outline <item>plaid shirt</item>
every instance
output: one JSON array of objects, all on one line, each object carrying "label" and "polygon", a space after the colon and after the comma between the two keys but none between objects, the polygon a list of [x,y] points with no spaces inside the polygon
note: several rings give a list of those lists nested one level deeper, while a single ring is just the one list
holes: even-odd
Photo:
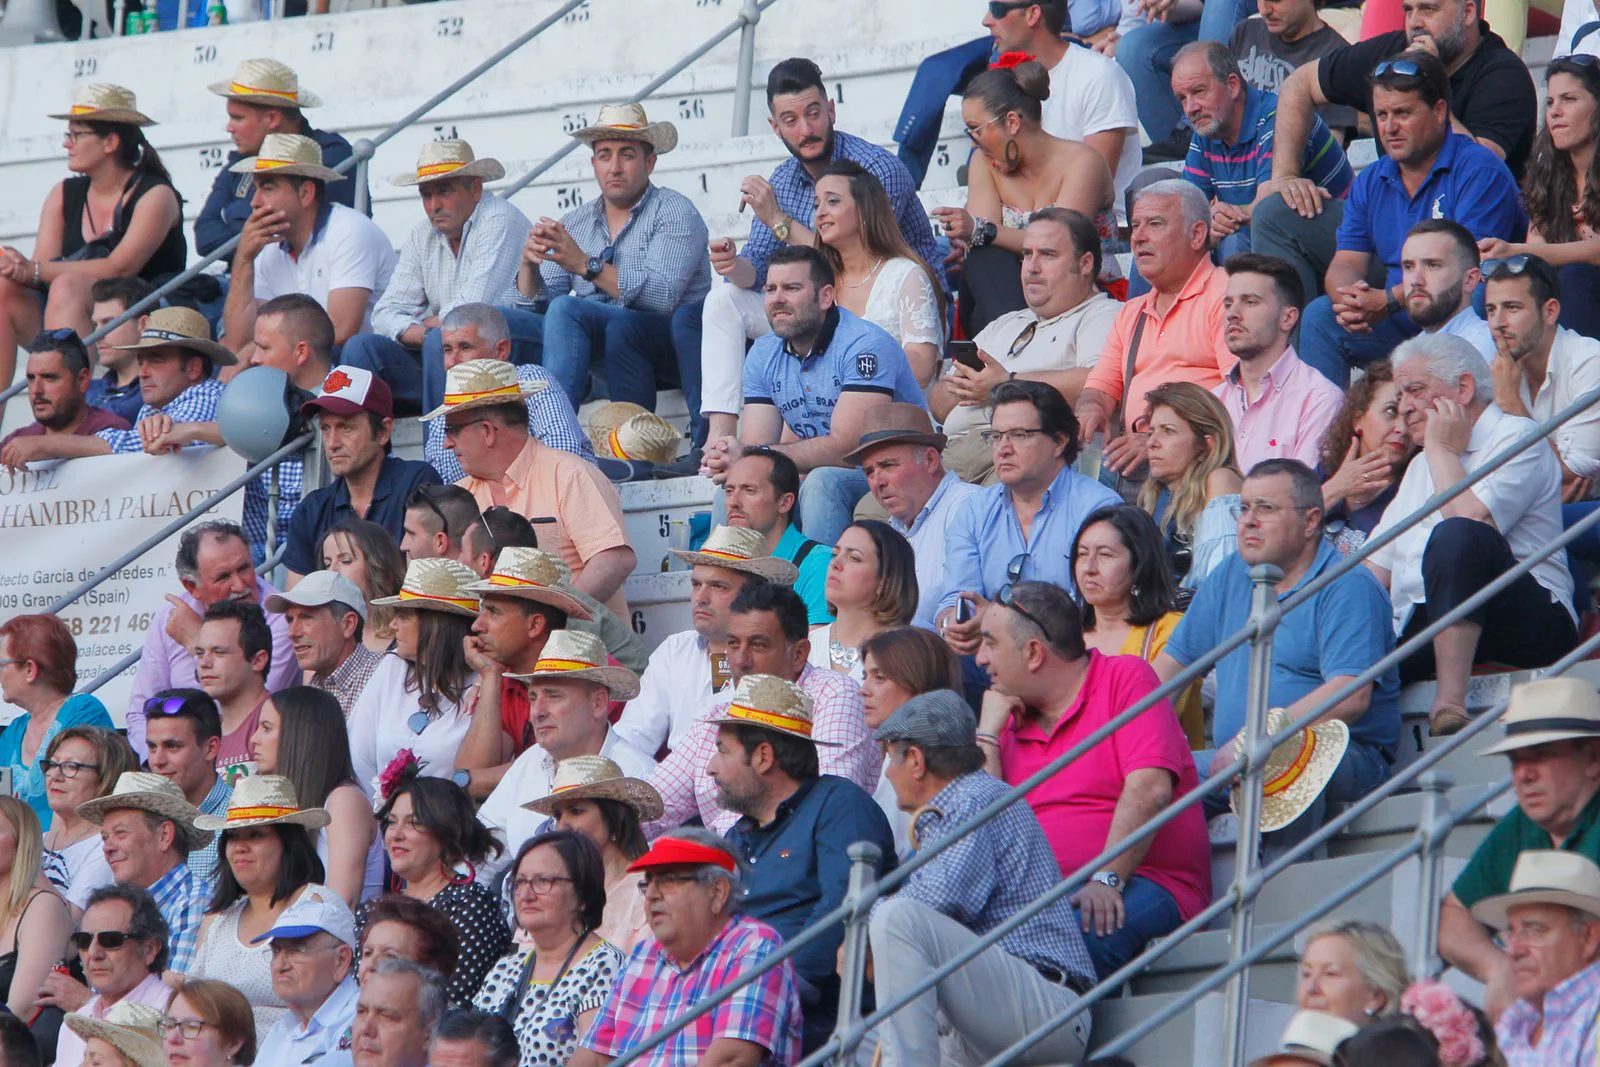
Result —
[{"label": "plaid shirt", "polygon": [[[209,897],[215,888],[217,875],[216,868],[219,856],[218,836],[214,835],[207,845],[198,849],[192,849],[187,859],[187,866],[199,886],[199,891]],[[204,815],[224,818],[232,796],[232,789],[224,775],[218,774],[212,787],[198,809]]]},{"label": "plaid shirt", "polygon": [[146,403],[141,405],[131,430],[102,430],[95,435],[107,443],[117,455],[143,452],[143,444],[138,431],[138,423],[162,413],[168,416],[176,423],[211,423],[216,421],[216,411],[223,389],[223,384],[215,378],[206,378],[184,390],[163,408],[156,408]]},{"label": "plaid shirt", "polygon": [[[921,903],[983,936],[1059,883],[1060,870],[1045,834],[1026,802],[1019,800],[914,872],[894,894]],[[1051,968],[1093,984],[1097,976],[1070,902],[1063,897],[1000,940],[998,945],[1008,953],[1035,966]],[[918,848],[929,847],[1007,791],[1007,785],[983,772],[971,772],[950,782],[913,816],[913,840]]]},{"label": "plaid shirt", "polygon": [[268,524],[268,512],[272,471],[270,467],[245,487],[241,525],[250,543],[253,557],[257,563],[264,561],[270,550],[283,543],[287,537],[291,518],[303,495],[304,460],[302,455],[294,455],[278,463],[279,479],[278,517],[274,545],[267,546]]},{"label": "plaid shirt", "polygon": [[526,216],[507,201],[486,191],[462,231],[459,255],[451,251],[448,239],[425,220],[412,230],[385,290],[372,311],[373,332],[397,340],[405,330],[431,316],[442,316],[460,305],[479,302],[506,307],[520,302],[515,287],[523,247],[532,225]]},{"label": "plaid shirt", "polygon": [[[813,698],[814,738],[835,744],[818,746],[820,774],[848,778],[870,794],[876,789],[883,763],[874,732],[866,725],[860,688],[851,678],[834,671],[806,664],[796,683]],[[658,766],[650,781],[662,796],[665,805],[663,817],[645,828],[651,839],[699,815],[704,825],[724,835],[740,817],[718,805],[716,786],[706,770],[716,751],[718,725],[708,721],[722,716],[731,701],[722,698],[688,732],[682,743]]]},{"label": "plaid shirt", "polygon": [[336,697],[347,721],[357,700],[365,688],[368,681],[383,658],[383,654],[374,651],[358,641],[350,655],[333,671],[312,677],[308,684],[331,693]]},{"label": "plaid shirt", "polygon": [[[1497,1038],[1508,1067],[1596,1067],[1600,1038],[1597,1017],[1600,1013],[1600,962],[1589,966],[1561,982],[1543,997],[1542,1010],[1524,999],[1517,1000],[1502,1015],[1496,1027]],[[1530,1037],[1538,1029],[1538,1046],[1530,1045]]]},{"label": "plaid shirt", "polygon": [[187,973],[193,962],[200,928],[208,901],[204,886],[195,878],[187,865],[179,863],[149,887],[149,892],[167,923],[170,931],[168,968],[179,973]]},{"label": "plaid shirt", "polygon": [[[525,397],[529,415],[529,431],[541,443],[579,456],[591,462],[596,459],[590,440],[583,430],[565,391],[543,367],[530,364],[516,367],[519,382],[543,382],[547,388]],[[444,484],[454,484],[467,476],[453,453],[444,446],[444,418],[425,422],[424,458],[435,470]]]},{"label": "plaid shirt", "polygon": [[[609,1057],[619,1057],[694,1007],[701,999],[737,981],[746,972],[761,964],[783,944],[776,931],[758,920],[735,915],[695,960],[680,970],[652,936],[635,947],[581,1046]],[[643,1067],[671,1067],[699,1063],[717,1038],[734,1038],[762,1046],[768,1053],[761,1061],[763,1067],[789,1067],[800,1059],[802,1023],[799,994],[791,963],[785,961],[637,1061]]]},{"label": "plaid shirt", "polygon": [[569,293],[640,311],[669,314],[679,306],[701,300],[711,287],[711,271],[708,253],[709,234],[703,217],[688,199],[676,191],[651,185],[630,212],[629,219],[613,238],[600,197],[563,216],[562,225],[587,256],[601,256],[609,247],[617,274],[619,297],[613,297],[579,275],[571,274],[552,261],[541,264],[540,273],[545,295],[552,299]]}]

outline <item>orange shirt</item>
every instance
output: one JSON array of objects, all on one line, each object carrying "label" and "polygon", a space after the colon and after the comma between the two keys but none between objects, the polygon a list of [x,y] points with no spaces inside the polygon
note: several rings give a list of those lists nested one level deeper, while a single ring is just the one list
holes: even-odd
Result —
[{"label": "orange shirt", "polygon": [[[1159,385],[1188,380],[1211,392],[1237,361],[1225,344],[1222,302],[1227,283],[1227,273],[1204,258],[1184,285],[1175,302],[1162,316],[1155,309],[1157,293],[1153,290],[1127,302],[1116,316],[1099,362],[1086,380],[1086,388],[1097,389],[1122,405],[1124,431],[1145,414],[1145,393]],[[1131,390],[1124,381],[1128,348],[1140,316],[1147,316],[1137,353]]]},{"label": "orange shirt", "polygon": [[[612,483],[592,464],[571,453],[542,445],[537,439],[530,437],[521,454],[513,461],[498,485],[469,475],[456,483],[471,492],[481,508],[502,504],[533,521],[541,548],[560,557],[570,570],[574,581],[581,575],[588,559],[607,549],[628,545],[619,495]],[[629,619],[628,608],[621,588],[605,603],[621,620]],[[538,520],[554,518],[554,523]]]}]

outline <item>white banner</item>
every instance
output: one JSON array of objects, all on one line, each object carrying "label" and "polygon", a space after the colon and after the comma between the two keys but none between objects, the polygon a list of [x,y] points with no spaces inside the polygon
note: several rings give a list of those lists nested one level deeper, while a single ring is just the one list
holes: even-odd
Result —
[{"label": "white banner", "polygon": [[[171,456],[125,455],[79,459],[22,471],[0,470],[0,622],[21,614],[39,613],[126,552],[200,504],[247,469],[243,458],[226,448],[192,448]],[[182,592],[173,566],[181,531],[104,581],[59,613],[77,643],[80,687],[143,645],[154,613],[164,604],[164,594]],[[122,726],[135,668],[131,667],[95,691],[117,724]],[[204,517],[240,521],[243,490],[229,497]],[[0,702],[0,717],[9,722],[21,710]]]}]

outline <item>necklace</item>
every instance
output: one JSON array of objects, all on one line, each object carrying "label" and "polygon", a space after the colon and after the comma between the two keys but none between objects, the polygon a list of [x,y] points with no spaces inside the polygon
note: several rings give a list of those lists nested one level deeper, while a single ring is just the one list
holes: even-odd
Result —
[{"label": "necklace", "polygon": [[873,279],[885,261],[881,258],[875,261],[874,265],[864,278],[856,282],[848,283],[848,287],[852,289],[857,289]]},{"label": "necklace", "polygon": [[852,671],[856,666],[860,657],[860,650],[856,647],[846,646],[837,641],[830,639],[829,650],[830,664],[844,672]]}]

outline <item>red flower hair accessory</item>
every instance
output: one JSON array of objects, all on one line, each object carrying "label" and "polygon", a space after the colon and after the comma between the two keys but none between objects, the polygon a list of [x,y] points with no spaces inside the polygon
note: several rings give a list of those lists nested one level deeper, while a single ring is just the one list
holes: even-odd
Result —
[{"label": "red flower hair accessory", "polygon": [[990,69],[999,69],[1012,70],[1021,64],[1027,62],[1033,61],[1037,58],[1032,54],[1019,51],[1001,53],[990,66]]},{"label": "red flower hair accessory", "polygon": [[413,751],[409,749],[401,749],[373,781],[373,793],[375,800],[375,810],[381,810],[382,806],[389,802],[397,788],[402,782],[419,777],[424,764],[418,760]]},{"label": "red flower hair accessory", "polygon": [[1439,1058],[1444,1067],[1471,1067],[1484,1061],[1486,1053],[1481,1037],[1477,1018],[1449,987],[1438,981],[1419,981],[1407,988],[1402,995],[1401,1006],[1403,1012],[1412,1016],[1432,1033],[1439,1044]]}]

